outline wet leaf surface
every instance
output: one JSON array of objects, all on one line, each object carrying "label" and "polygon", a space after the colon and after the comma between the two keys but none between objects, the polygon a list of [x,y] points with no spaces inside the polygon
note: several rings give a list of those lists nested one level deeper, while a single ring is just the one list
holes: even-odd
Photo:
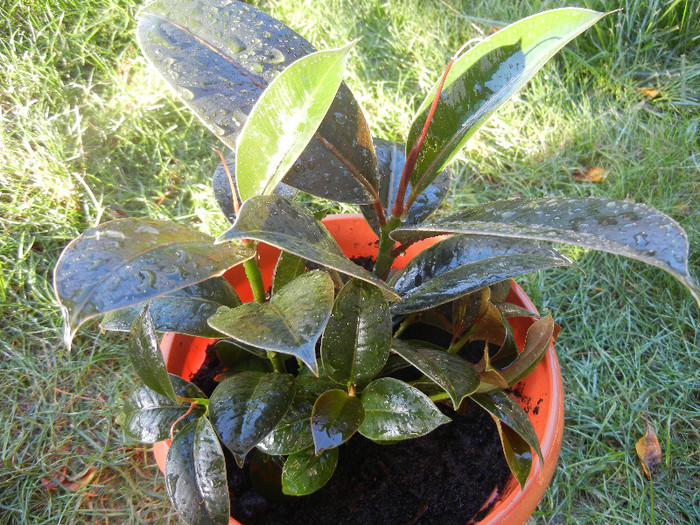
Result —
[{"label": "wet leaf surface", "polygon": [[327,450],[317,456],[312,448],[290,455],[284,465],[282,476],[283,492],[289,495],[299,496],[313,493],[327,483],[332,476],[337,465],[339,452],[337,448]]},{"label": "wet leaf surface", "polygon": [[660,444],[653,426],[650,422],[647,422],[647,427],[645,435],[636,442],[635,446],[638,457],[640,460],[645,475],[647,479],[651,480],[653,469],[662,462],[662,453]]},{"label": "wet leaf surface", "polygon": [[339,292],[334,304],[332,314],[324,331],[321,348],[321,355],[325,372],[330,378],[342,385],[354,384],[363,386],[382,369],[389,356],[392,323],[388,303],[384,300],[380,291],[375,287],[365,282],[352,279]]},{"label": "wet leaf surface", "polygon": [[317,455],[322,452],[339,446],[353,436],[364,420],[364,410],[362,402],[356,397],[349,395],[345,390],[333,389],[325,392],[319,396],[314,405],[311,418],[311,427],[315,451]]},{"label": "wet leaf surface", "polygon": [[331,268],[355,278],[368,282],[380,288],[387,299],[395,300],[399,297],[385,284],[373,275],[345,257],[337,243],[323,225],[303,206],[278,196],[259,196],[250,199],[241,207],[239,216],[234,225],[220,236],[217,242],[221,242],[242,239],[251,239],[261,241],[323,266]]},{"label": "wet leaf surface", "polygon": [[515,362],[509,366],[500,370],[501,375],[511,386],[524,378],[531,373],[543,357],[553,337],[555,324],[550,313],[536,321],[529,327],[527,332],[523,350],[520,354]]},{"label": "wet leaf surface", "polygon": [[688,245],[687,236],[675,220],[645,205],[599,198],[586,199],[558,197],[537,199],[513,199],[475,206],[429,225],[394,230],[392,237],[403,243],[446,233],[478,234],[566,243],[625,256],[663,269],[680,281],[700,304],[700,293],[694,280],[688,272]]},{"label": "wet leaf surface", "polygon": [[449,422],[449,418],[443,415],[429,398],[419,390],[397,379],[387,377],[379,379],[369,384],[362,393],[361,398],[365,411],[365,419],[359,431],[364,436],[375,441],[388,442],[418,437],[428,433],[440,425]]},{"label": "wet leaf surface", "polygon": [[229,496],[226,475],[225,459],[218,439],[209,421],[205,417],[187,426],[173,441],[168,452],[165,469],[166,486],[170,499],[183,521],[200,525],[227,525],[229,521]]},{"label": "wet leaf surface", "polygon": [[194,229],[174,223],[152,219],[120,219],[87,230],[64,249],[55,269],[54,284],[66,322],[66,343],[68,344],[80,325],[94,317],[140,303],[222,274],[229,268],[243,262],[253,256],[253,251],[237,243],[222,245],[215,245],[212,238]]},{"label": "wet leaf surface", "polygon": [[237,462],[241,467],[248,452],[273,430],[287,412],[293,400],[295,388],[294,376],[287,374],[252,372],[244,372],[226,379],[219,384],[211,396],[209,407],[211,421],[221,440],[233,454]]},{"label": "wet leaf surface", "polygon": [[[213,329],[207,324],[207,320],[221,306],[235,307],[242,303],[229,283],[223,277],[216,277],[153,299],[149,301],[149,309],[156,332],[176,332],[201,337],[214,338],[222,336],[219,332]],[[134,319],[142,309],[142,305],[135,305],[119,310],[110,312],[105,315],[100,323],[100,328],[104,330],[121,331],[128,331]]]},{"label": "wet leaf surface", "polygon": [[271,292],[273,296],[283,287],[290,282],[304,273],[306,268],[306,261],[302,258],[287,252],[282,251],[279,257],[274,272]]},{"label": "wet leaf surface", "polygon": [[[179,404],[145,386],[140,386],[126,399],[122,411],[118,417],[118,423],[130,438],[143,443],[153,443],[169,438],[172,425],[180,418],[186,414],[190,407],[189,403]],[[171,373],[170,378],[175,392],[179,397],[191,399],[198,398],[206,398],[205,394],[193,384]],[[194,409],[177,424],[176,430],[204,415],[205,408],[198,404]]]},{"label": "wet leaf surface", "polygon": [[512,474],[518,482],[521,488],[523,488],[531,471],[532,465],[532,454],[530,445],[516,432],[508,426],[501,423],[501,421],[494,417],[496,423],[505,457]]},{"label": "wet leaf surface", "polygon": [[315,351],[315,346],[330,316],[334,298],[334,286],[332,280],[324,271],[316,270],[301,275],[284,287],[266,303],[249,302],[233,309],[223,307],[209,319],[209,324],[217,330],[238,341],[259,348],[296,356],[300,359],[314,372],[318,372]]}]

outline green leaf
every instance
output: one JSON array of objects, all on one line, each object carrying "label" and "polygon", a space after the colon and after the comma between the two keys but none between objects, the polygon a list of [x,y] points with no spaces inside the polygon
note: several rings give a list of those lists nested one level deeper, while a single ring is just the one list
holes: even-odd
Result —
[{"label": "green leaf", "polygon": [[240,244],[216,245],[212,238],[194,229],[173,223],[151,219],[123,219],[109,222],[87,230],[64,249],[54,270],[54,288],[60,303],[66,326],[64,338],[68,346],[79,326],[85,322],[100,315],[144,302],[222,274],[229,268],[245,261],[255,255],[251,249]]},{"label": "green leaf", "polygon": [[162,354],[159,348],[158,341],[148,307],[146,305],[134,320],[131,326],[129,345],[129,357],[141,381],[153,391],[170,399],[174,402],[179,402],[171,384]]},{"label": "green leaf", "polygon": [[490,288],[486,287],[458,298],[452,302],[452,323],[453,339],[456,340],[460,338],[466,330],[469,330],[476,321],[486,313],[488,307],[491,294]]},{"label": "green leaf", "polygon": [[257,196],[246,201],[240,209],[239,216],[233,226],[219,237],[218,242],[242,239],[249,239],[261,241],[323,266],[331,268],[355,278],[371,283],[381,289],[387,299],[396,301],[399,297],[381,280],[348,259],[325,227],[303,206],[278,196]]},{"label": "green leaf", "polygon": [[531,422],[521,407],[507,394],[503,391],[481,394],[472,394],[471,398],[495,418],[518,434],[537,454],[542,462],[544,461],[541,453],[539,441]]},{"label": "green leaf", "polygon": [[376,375],[383,367],[389,355],[392,327],[391,316],[388,305],[377,288],[362,281],[351,279],[339,292],[333,307],[333,312],[324,332],[321,347],[321,355],[325,372],[332,379],[342,385],[363,385]]},{"label": "green leaf", "polygon": [[[243,2],[202,2],[198,0],[156,0],[141,10],[136,31],[138,42],[144,54],[181,99],[214,134],[231,149],[235,151],[237,138],[257,99],[274,78],[297,59],[314,51],[313,47],[296,33],[268,15]],[[366,184],[376,188],[376,163],[369,128],[358,104],[345,83],[341,85],[328,113],[301,157],[286,176],[284,182],[319,197],[353,203],[366,203],[372,200]]]},{"label": "green leaf", "polygon": [[[207,319],[221,306],[235,307],[242,303],[231,286],[223,277],[215,277],[162,296],[157,297],[149,301],[149,309],[156,332],[176,332],[201,337],[214,338],[221,337],[220,333],[211,328],[207,323]],[[99,325],[102,330],[119,331],[128,331],[134,319],[142,309],[141,304],[106,313]]]},{"label": "green leaf", "polygon": [[335,387],[335,383],[328,379],[318,378],[311,376],[298,376],[296,380],[296,390],[294,399],[288,411],[272,432],[265,437],[256,447],[269,455],[289,455],[313,447],[313,438],[311,430],[311,416],[315,402],[322,393]]},{"label": "green leaf", "polygon": [[[153,443],[169,438],[172,425],[182,417],[178,426],[183,426],[204,415],[205,407],[201,405],[195,405],[191,412],[185,416],[190,408],[188,403],[183,404],[157,393],[145,386],[139,386],[126,400],[124,406],[118,417],[118,422],[128,436],[133,439],[143,443]],[[205,394],[193,384],[171,373],[170,378],[176,395],[185,399],[206,398]]]},{"label": "green leaf", "polygon": [[528,328],[523,350],[518,359],[506,368],[500,370],[500,374],[507,381],[509,385],[513,385],[530,374],[541,360],[545,353],[552,339],[554,331],[554,322],[551,314],[547,314],[546,316],[536,321]]},{"label": "green leaf", "polygon": [[450,421],[449,417],[444,416],[427,396],[417,389],[397,379],[385,377],[377,380],[369,384],[362,393],[361,398],[365,411],[365,419],[359,431],[364,436],[375,441],[397,441],[422,436],[433,430],[438,426]]},{"label": "green leaf", "polygon": [[328,110],[342,80],[347,57],[354,43],[341,48],[313,53],[299,59],[290,65],[272,81],[259,98],[244,125],[237,143],[236,168],[236,182],[243,202],[254,195],[270,195],[297,159],[313,136]]},{"label": "green leaf", "polygon": [[402,296],[402,301],[391,308],[396,315],[420,311],[437,306],[504,279],[545,268],[573,264],[568,258],[558,253],[555,249],[540,243],[529,241],[512,241],[494,237],[474,235],[457,235],[439,242],[424,250],[408,263],[402,272],[397,275],[393,282],[396,292]]},{"label": "green leaf", "polygon": [[248,473],[252,487],[267,500],[280,501],[283,497],[281,477],[284,464],[284,458],[266,454],[258,450],[254,450],[252,456],[248,469]]},{"label": "green leaf", "polygon": [[339,451],[336,447],[325,451],[317,456],[312,448],[299,452],[290,455],[285,463],[282,474],[282,487],[285,494],[297,496],[311,494],[325,485],[332,476],[337,464]]},{"label": "green leaf", "polygon": [[304,273],[306,266],[306,261],[302,258],[287,252],[282,251],[275,267],[273,278],[271,295],[275,295],[282,288],[287,284]]},{"label": "green leaf", "polygon": [[207,525],[227,525],[229,521],[229,496],[227,482],[225,460],[221,446],[212,426],[205,417],[187,426],[173,441],[168,452],[165,468],[166,486],[170,499],[182,520],[188,524]]},{"label": "green leaf", "polygon": [[685,286],[700,305],[700,291],[688,271],[688,237],[678,223],[668,216],[645,205],[599,198],[588,199],[556,197],[537,199],[511,199],[472,207],[432,224],[394,230],[391,237],[402,243],[448,233],[475,234],[566,243],[625,256],[660,268],[671,274]]},{"label": "green leaf", "polygon": [[464,398],[476,391],[479,384],[479,375],[473,365],[458,356],[450,354],[443,350],[429,348],[418,341],[404,341],[394,338],[391,343],[392,352],[397,354],[410,363],[442,388],[449,395],[454,407],[459,407]]},{"label": "green leaf", "polygon": [[[424,190],[444,168],[482,124],[499,108],[524,86],[529,79],[556,53],[571,40],[602,18],[605,14],[579,8],[566,8],[548,11],[528,17],[500,30],[471,48],[455,61],[446,78],[442,93],[417,162],[410,179],[416,194]],[[437,83],[424,100],[410,129],[407,144],[408,152],[418,138],[426,120],[437,89]]]},{"label": "green leaf", "polygon": [[324,271],[316,270],[301,275],[284,287],[266,303],[249,302],[233,309],[223,307],[209,319],[210,325],[217,330],[238,341],[255,347],[296,356],[304,362],[314,373],[318,373],[315,351],[315,346],[330,316],[334,298],[334,286],[330,277]]},{"label": "green leaf", "polygon": [[286,374],[255,372],[244,372],[220,382],[210,398],[209,409],[212,423],[222,441],[233,454],[238,465],[242,467],[246,454],[274,429],[286,413],[294,397],[294,376]]},{"label": "green leaf", "polygon": [[494,418],[498,431],[505,457],[511,471],[522,489],[524,486],[530,473],[532,465],[532,454],[530,445],[516,432],[508,426],[501,423],[498,419]]},{"label": "green leaf", "polygon": [[311,427],[316,456],[326,450],[337,447],[351,438],[364,421],[364,410],[362,402],[357,398],[340,389],[333,389],[325,392],[319,396],[313,408],[311,419]]}]

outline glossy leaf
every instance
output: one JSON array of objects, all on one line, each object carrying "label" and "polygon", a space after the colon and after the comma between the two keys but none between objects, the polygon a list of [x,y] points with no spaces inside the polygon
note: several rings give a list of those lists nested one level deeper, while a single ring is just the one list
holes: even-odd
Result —
[{"label": "glossy leaf", "polygon": [[391,289],[373,275],[348,259],[325,227],[303,206],[278,196],[257,196],[245,202],[234,225],[220,236],[217,242],[221,242],[242,239],[249,239],[261,241],[323,266],[331,268],[355,278],[371,283],[381,289],[387,299],[397,300],[398,296]]},{"label": "glossy leaf", "polygon": [[287,252],[282,251],[279,257],[274,271],[271,294],[274,295],[287,284],[304,273],[306,268],[306,261],[302,258]]},{"label": "glossy leaf", "polygon": [[530,311],[520,306],[510,303],[504,302],[495,304],[495,306],[498,310],[505,318],[516,317],[537,317],[540,315],[538,313]]},{"label": "glossy leaf", "polygon": [[397,379],[385,377],[377,380],[369,384],[362,393],[361,398],[365,411],[365,419],[359,431],[364,436],[375,441],[388,442],[418,437],[428,433],[440,425],[449,422],[449,418],[443,415],[429,398],[419,390]]},{"label": "glossy leaf", "polygon": [[282,487],[285,494],[296,496],[311,494],[325,485],[332,476],[337,465],[339,452],[337,448],[327,450],[317,456],[312,448],[299,452],[290,455],[285,463],[282,474]]},{"label": "glossy leaf", "polygon": [[[566,8],[548,11],[531,16],[502,29],[472,47],[456,60],[446,77],[443,89],[424,143],[410,180],[419,193],[431,183],[482,124],[499,108],[524,86],[529,79],[556,53],[571,40],[598,21],[605,14],[584,9]],[[407,147],[408,152],[420,134],[437,90],[437,83],[423,102],[409,132]]]},{"label": "glossy leaf", "polygon": [[552,339],[554,332],[554,324],[551,313],[536,321],[528,328],[523,350],[516,361],[506,368],[499,371],[509,385],[513,385],[524,378],[531,373],[543,357]]},{"label": "glossy leaf", "polygon": [[544,461],[541,453],[539,441],[531,422],[523,410],[509,395],[504,392],[494,392],[483,394],[474,394],[470,397],[495,418],[518,434],[531,448],[535,450],[541,461]]},{"label": "glossy leaf", "polygon": [[429,225],[394,230],[392,237],[402,243],[442,234],[452,233],[478,234],[523,239],[530,239],[566,243],[625,256],[660,268],[671,274],[685,286],[700,305],[700,291],[688,271],[688,254],[689,248],[686,234],[677,222],[671,218],[645,205],[599,198],[586,199],[557,197],[537,199],[513,199],[475,206]]},{"label": "glossy leaf", "polygon": [[314,405],[311,417],[311,427],[315,451],[317,455],[326,450],[337,447],[352,437],[364,421],[364,410],[362,402],[356,397],[349,395],[345,390],[333,389],[325,392],[319,396]]},{"label": "glossy leaf", "polygon": [[[180,404],[163,395],[157,393],[145,386],[140,386],[126,399],[122,411],[118,417],[118,423],[129,437],[143,443],[152,443],[169,438],[172,426],[178,419],[183,418],[178,424],[178,429],[204,415],[205,407],[197,404],[189,414],[185,416],[190,407],[189,403]],[[206,398],[205,394],[193,384],[171,373],[170,378],[176,395],[185,399]]]},{"label": "glossy leaf", "polygon": [[[405,145],[380,139],[374,139],[374,146],[377,158],[377,164],[379,176],[379,193],[381,203],[388,218],[394,205],[406,159],[404,153]],[[432,184],[418,197],[409,210],[407,215],[402,224],[407,225],[419,224],[432,214],[439,206],[446,196],[450,186],[452,177],[448,168],[436,177]],[[379,224],[373,205],[363,205],[361,210],[367,221],[377,234],[379,231]],[[407,200],[410,190],[410,182],[405,200]]]},{"label": "glossy leaf", "polygon": [[153,391],[170,399],[175,403],[179,402],[173,389],[158,342],[155,330],[148,307],[144,307],[134,320],[131,327],[129,343],[129,357],[141,381]]},{"label": "glossy leaf", "polygon": [[230,512],[225,460],[222,448],[211,424],[205,417],[187,426],[173,441],[168,452],[165,468],[166,486],[171,501],[177,510],[179,516],[186,523],[194,525],[228,525]]},{"label": "glossy leaf", "polygon": [[500,420],[494,418],[496,423],[505,457],[511,472],[520,485],[521,489],[523,489],[532,468],[532,453],[530,445],[516,432],[507,425],[502,424]]},{"label": "glossy leaf", "polygon": [[[220,333],[210,327],[207,323],[207,319],[221,306],[235,307],[242,303],[231,286],[223,277],[216,277],[153,299],[149,301],[149,309],[156,332],[176,332],[201,337],[214,338],[221,337]],[[141,304],[106,313],[99,325],[101,329],[115,331],[128,331],[134,319],[142,308]]]},{"label": "glossy leaf", "polygon": [[390,310],[380,291],[375,287],[365,282],[353,279],[343,286],[334,303],[332,316],[329,320],[323,335],[321,352],[325,373],[332,379],[342,385],[364,385],[382,369],[388,358],[390,348],[392,325]]},{"label": "glossy leaf", "polygon": [[217,386],[210,399],[209,410],[212,423],[221,440],[233,454],[239,466],[242,467],[246,454],[253,448],[268,434],[274,429],[286,413],[294,397],[294,376],[287,374],[252,372],[244,372],[226,379]]},{"label": "glossy leaf", "polygon": [[[268,15],[242,2],[219,2],[195,0],[157,0],[139,11],[137,38],[142,51],[180,98],[223,143],[234,150],[242,127],[262,91],[292,62],[314,51],[313,47],[296,33]],[[361,110],[347,86],[342,84],[316,135],[285,179],[285,183],[324,198],[354,203],[366,203],[372,200],[365,184],[376,187],[376,164],[370,132]]]},{"label": "glossy leaf", "polygon": [[318,373],[315,351],[315,346],[330,316],[334,298],[334,285],[327,273],[316,270],[302,275],[285,286],[266,303],[249,302],[233,309],[223,307],[209,319],[210,325],[217,330],[238,341],[255,347],[296,356],[304,362],[314,373]]},{"label": "glossy leaf", "polygon": [[236,182],[243,202],[254,195],[270,195],[297,159],[313,136],[328,110],[342,80],[347,57],[353,44],[327,51],[319,51],[303,57],[291,64],[271,82],[258,99],[241,131],[237,142],[236,169]]},{"label": "glossy leaf", "polygon": [[459,339],[466,330],[470,329],[475,322],[486,313],[489,303],[491,292],[488,286],[458,298],[452,302],[452,324],[453,340]]},{"label": "glossy leaf", "polygon": [[510,241],[495,237],[472,235],[458,235],[441,241],[423,251],[408,263],[402,272],[397,275],[393,282],[396,292],[402,296],[402,301],[393,306],[393,313],[404,314],[423,310],[437,306],[504,279],[545,268],[573,264],[570,260],[552,248],[537,242],[525,241]]},{"label": "glossy leaf", "polygon": [[491,302],[495,304],[505,301],[510,292],[512,285],[512,281],[509,279],[507,279],[494,284],[489,287],[490,291],[490,298]]},{"label": "glossy leaf", "polygon": [[479,384],[479,375],[472,364],[458,356],[450,354],[443,350],[431,348],[416,341],[404,341],[397,339],[393,339],[391,345],[392,352],[397,354],[410,363],[442,388],[449,395],[454,407],[458,407],[464,398],[476,391]]},{"label": "glossy leaf", "polygon": [[280,455],[289,455],[313,447],[313,438],[311,430],[311,416],[314,405],[317,399],[323,392],[335,388],[335,383],[327,379],[310,376],[301,376],[296,378],[296,389],[295,396],[288,411],[272,432],[265,437],[256,447],[267,454]]},{"label": "glossy leaf", "polygon": [[60,257],[54,273],[54,286],[65,321],[65,341],[68,346],[79,326],[85,322],[100,315],[144,302],[222,274],[229,268],[241,263],[254,255],[251,249],[239,244],[216,245],[211,237],[191,228],[169,222],[152,219],[123,219],[109,222],[87,230],[66,247]]}]

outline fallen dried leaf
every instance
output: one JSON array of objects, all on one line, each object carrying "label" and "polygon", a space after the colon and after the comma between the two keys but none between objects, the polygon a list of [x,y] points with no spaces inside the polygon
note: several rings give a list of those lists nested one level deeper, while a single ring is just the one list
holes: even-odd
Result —
[{"label": "fallen dried leaf", "polygon": [[604,169],[599,167],[593,167],[584,172],[577,171],[572,174],[572,180],[579,182],[586,182],[599,183],[605,180],[607,176],[608,172]]},{"label": "fallen dried leaf", "polygon": [[641,88],[637,88],[637,91],[643,95],[645,97],[649,99],[652,99],[659,95],[660,91],[658,88],[650,87],[643,87]]},{"label": "fallen dried leaf", "polygon": [[684,216],[689,216],[693,213],[689,204],[682,202],[678,202],[674,207],[674,213]]},{"label": "fallen dried leaf", "polygon": [[651,473],[656,465],[660,464],[662,460],[662,454],[660,445],[653,427],[651,423],[647,421],[647,430],[645,436],[638,440],[635,445],[637,454],[641,461],[645,476],[649,479],[651,479]]}]

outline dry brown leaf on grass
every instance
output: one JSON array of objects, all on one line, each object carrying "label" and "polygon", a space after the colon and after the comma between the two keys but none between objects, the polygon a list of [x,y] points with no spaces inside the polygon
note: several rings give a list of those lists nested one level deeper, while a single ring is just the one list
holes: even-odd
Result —
[{"label": "dry brown leaf on grass", "polygon": [[586,171],[577,171],[572,174],[572,179],[577,182],[588,182],[599,183],[604,181],[608,174],[608,173],[605,169],[598,167],[588,168]]},{"label": "dry brown leaf on grass", "polygon": [[654,429],[651,423],[647,421],[647,430],[645,436],[638,440],[635,445],[638,456],[641,462],[644,473],[647,479],[651,479],[651,472],[655,469],[653,468],[662,462],[662,455],[661,448]]},{"label": "dry brown leaf on grass", "polygon": [[637,91],[641,94],[648,99],[652,99],[659,95],[660,91],[658,88],[650,87],[640,87],[642,88],[637,88]]},{"label": "dry brown leaf on grass", "polygon": [[60,472],[57,472],[50,476],[45,477],[40,480],[45,490],[49,492],[60,486],[69,491],[70,492],[76,492],[83,487],[88,485],[96,475],[96,469],[91,467],[86,469],[76,476],[67,475],[67,468],[63,467]]}]

